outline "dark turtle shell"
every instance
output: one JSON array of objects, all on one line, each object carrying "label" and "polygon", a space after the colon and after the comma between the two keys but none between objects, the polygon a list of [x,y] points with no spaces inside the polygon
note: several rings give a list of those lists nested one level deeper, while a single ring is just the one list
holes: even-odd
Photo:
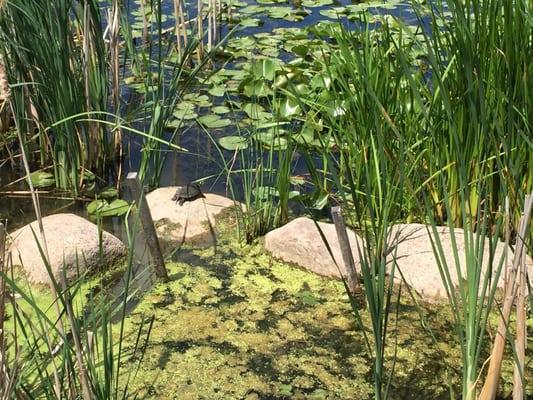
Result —
[{"label": "dark turtle shell", "polygon": [[186,186],[178,187],[173,197],[172,196],[172,201],[175,201],[182,205],[184,201],[191,201],[201,197],[205,197],[201,191],[200,187],[195,184],[187,184]]}]

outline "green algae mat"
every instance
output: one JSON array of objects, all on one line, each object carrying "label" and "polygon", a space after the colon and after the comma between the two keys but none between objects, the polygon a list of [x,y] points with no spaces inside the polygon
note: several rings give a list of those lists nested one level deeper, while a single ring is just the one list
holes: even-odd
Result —
[{"label": "green algae mat", "polygon": [[[259,243],[251,246],[240,245],[233,237],[218,245],[215,255],[213,249],[200,251],[186,250],[179,254],[179,261],[168,265],[171,282],[158,285],[145,295],[130,317],[128,325],[134,333],[143,319],[154,314],[155,319],[144,360],[135,381],[135,389],[139,389],[141,398],[180,399],[370,399],[373,393],[370,355],[367,350],[363,333],[357,325],[341,282],[324,278],[272,259]],[[392,399],[450,399],[450,389],[458,389],[460,384],[460,348],[454,336],[451,318],[446,307],[429,306],[415,307],[406,290],[401,290],[401,303],[392,310],[388,350],[386,354],[388,371],[394,370],[391,386]],[[370,322],[367,312],[363,311],[367,336],[371,337]],[[504,379],[510,385],[513,367],[508,364]],[[431,328],[431,332],[422,326],[421,318]]]}]

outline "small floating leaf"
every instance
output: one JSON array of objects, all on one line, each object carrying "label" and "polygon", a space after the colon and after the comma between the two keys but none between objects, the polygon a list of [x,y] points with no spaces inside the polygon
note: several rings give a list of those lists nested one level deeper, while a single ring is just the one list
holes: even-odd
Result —
[{"label": "small floating leaf", "polygon": [[232,124],[230,119],[222,119],[220,116],[212,114],[209,115],[205,115],[198,118],[198,121],[203,125],[208,128],[213,129],[226,127]]},{"label": "small floating leaf", "polygon": [[227,150],[242,150],[247,148],[248,146],[248,141],[246,138],[239,136],[227,136],[219,139],[219,142],[220,146]]},{"label": "small floating leaf", "polygon": [[208,92],[209,94],[216,97],[223,97],[226,91],[224,87],[222,86],[215,86],[208,90]]},{"label": "small floating leaf", "polygon": [[87,210],[88,214],[93,216],[104,217],[119,216],[124,215],[128,211],[129,205],[127,202],[121,199],[116,199],[110,203],[107,201],[102,199],[98,199],[93,201],[87,205]]},{"label": "small floating leaf", "polygon": [[32,183],[33,186],[37,188],[43,188],[51,186],[53,186],[55,183],[54,175],[48,172],[41,171],[37,171],[30,174],[30,179]]},{"label": "small floating leaf", "polygon": [[224,106],[216,106],[212,108],[211,107],[211,111],[216,114],[225,114],[230,112],[230,110],[228,107]]},{"label": "small floating leaf", "polygon": [[98,193],[97,197],[104,199],[116,198],[119,194],[117,189],[114,187],[108,187],[106,188],[105,188]]}]

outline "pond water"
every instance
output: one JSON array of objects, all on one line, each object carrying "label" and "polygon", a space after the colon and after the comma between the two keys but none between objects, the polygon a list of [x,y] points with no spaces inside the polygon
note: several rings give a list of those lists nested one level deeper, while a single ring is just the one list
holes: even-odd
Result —
[{"label": "pond water", "polygon": [[[369,19],[374,15],[390,15],[401,18],[406,24],[416,25],[418,20],[410,5],[395,1],[360,3],[343,0],[294,0],[290,3],[267,0],[247,1],[232,1],[232,19],[240,19],[240,25],[223,25],[220,33],[222,37],[231,33],[228,43],[230,51],[237,50],[241,45],[244,53],[249,51],[249,40],[256,38],[262,40],[257,53],[261,56],[267,55],[286,62],[295,56],[283,47],[283,40],[289,40],[290,36],[284,36],[284,32],[306,32],[306,27],[317,26],[321,23],[340,21],[351,29],[360,29],[364,25],[358,16],[360,12],[366,11]],[[204,191],[227,195],[226,179],[221,173],[223,161],[212,141],[221,137],[234,134],[236,129],[233,125],[219,129],[210,129],[211,139],[203,128],[194,122],[184,127],[175,142],[188,152],[169,152],[160,181],[160,186],[182,185],[191,181],[207,178],[204,187]],[[34,219],[33,206],[25,184],[20,178],[23,174],[23,169],[18,160],[14,166],[5,160],[0,162],[0,218],[9,218],[9,229],[14,229]],[[43,190],[40,195],[42,215],[60,212],[72,212],[86,217],[86,201],[74,201],[66,194]],[[125,173],[139,169],[142,142],[139,136],[125,135],[124,146],[128,151],[128,155],[123,161],[122,169]],[[105,228],[119,237],[123,237],[123,227],[120,218],[110,218],[105,221]],[[163,1],[164,29],[173,26],[173,1]],[[124,86],[122,95],[126,106],[137,101],[138,97],[130,87]],[[238,70],[251,59],[242,55],[223,68]],[[305,171],[303,163],[296,154],[294,168],[295,174]],[[140,16],[135,13],[139,5],[133,2],[131,21],[139,26]],[[211,96],[212,106],[227,104],[227,98]],[[199,116],[209,113],[210,109],[198,107],[197,111]],[[200,93],[209,94],[206,86],[192,89]],[[188,6],[190,18],[195,16],[195,4]],[[233,152],[223,151],[224,158],[230,159]],[[239,119],[245,117],[242,112],[233,114]],[[238,100],[239,94],[231,94],[231,100]],[[268,37],[276,39],[269,43]],[[170,131],[167,138],[171,137]]]}]

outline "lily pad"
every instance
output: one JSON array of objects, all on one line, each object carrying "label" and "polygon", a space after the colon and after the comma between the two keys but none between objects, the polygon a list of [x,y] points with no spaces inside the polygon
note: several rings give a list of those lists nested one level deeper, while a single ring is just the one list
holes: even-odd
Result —
[{"label": "lily pad", "polygon": [[232,123],[230,119],[224,119],[217,115],[211,114],[207,115],[205,115],[198,118],[198,121],[203,125],[208,128],[213,129],[221,128],[229,126]]},{"label": "lily pad", "polygon": [[97,197],[104,199],[109,199],[118,197],[119,194],[117,189],[114,187],[110,187],[112,186],[105,188],[99,192],[98,193]]},{"label": "lily pad", "polygon": [[123,215],[127,212],[129,208],[129,204],[125,201],[121,199],[116,199],[110,203],[106,200],[102,199],[98,199],[91,202],[87,205],[87,211],[89,215],[100,217],[106,217],[119,216]]},{"label": "lily pad", "polygon": [[30,174],[30,179],[33,186],[37,188],[42,188],[49,187],[55,185],[55,182],[54,175],[48,172],[41,171],[37,171]]},{"label": "lily pad", "polygon": [[227,150],[242,150],[247,148],[248,146],[248,141],[245,137],[237,136],[227,136],[219,139],[219,142],[220,146]]},{"label": "lily pad", "polygon": [[228,107],[224,106],[216,106],[211,108],[211,111],[216,114],[225,114],[230,112],[230,110]]}]

